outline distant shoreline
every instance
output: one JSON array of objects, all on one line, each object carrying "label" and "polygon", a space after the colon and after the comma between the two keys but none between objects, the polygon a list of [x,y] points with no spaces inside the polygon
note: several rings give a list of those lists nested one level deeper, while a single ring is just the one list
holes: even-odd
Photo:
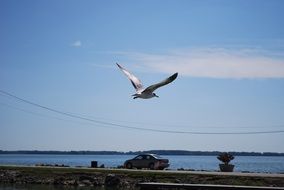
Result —
[{"label": "distant shoreline", "polygon": [[[64,155],[135,155],[143,153],[150,153],[162,155],[177,155],[198,156],[215,156],[219,155],[222,151],[197,151],[175,150],[160,150],[138,151],[130,151],[126,152],[116,151],[51,151],[29,150],[24,150],[12,151],[0,150],[0,155],[3,154],[34,154],[53,155],[57,154]],[[284,156],[284,153],[270,152],[229,152],[232,154],[236,156]]]}]

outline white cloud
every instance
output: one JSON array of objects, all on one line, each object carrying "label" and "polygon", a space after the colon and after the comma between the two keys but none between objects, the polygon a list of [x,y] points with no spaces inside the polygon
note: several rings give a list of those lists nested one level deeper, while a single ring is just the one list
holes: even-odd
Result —
[{"label": "white cloud", "polygon": [[81,47],[82,46],[82,42],[79,40],[76,41],[71,44],[72,47]]},{"label": "white cloud", "polygon": [[220,48],[209,48],[205,49],[198,49],[176,50],[161,54],[155,54],[131,52],[117,52],[117,53],[128,58],[132,61],[138,62],[145,69],[156,72],[169,73],[178,72],[183,75],[195,77],[224,78],[284,78],[284,58],[283,54],[280,56],[273,55],[273,52],[255,49],[240,49],[236,50]]}]

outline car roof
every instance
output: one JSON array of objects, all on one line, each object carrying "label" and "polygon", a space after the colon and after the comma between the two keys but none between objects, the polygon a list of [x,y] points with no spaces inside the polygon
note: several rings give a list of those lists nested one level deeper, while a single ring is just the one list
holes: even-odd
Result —
[{"label": "car roof", "polygon": [[144,154],[140,154],[136,156],[141,156],[146,155],[144,156],[150,155],[154,157],[160,157],[156,154],[146,153],[142,153]]}]

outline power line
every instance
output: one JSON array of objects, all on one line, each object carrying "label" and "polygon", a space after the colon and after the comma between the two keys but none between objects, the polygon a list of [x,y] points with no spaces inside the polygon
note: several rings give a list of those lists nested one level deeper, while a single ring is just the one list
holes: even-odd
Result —
[{"label": "power line", "polygon": [[109,122],[98,120],[92,119],[85,117],[65,112],[55,109],[24,99],[12,94],[2,90],[0,90],[1,93],[7,96],[30,105],[53,112],[59,114],[70,117],[98,124],[115,127],[129,129],[144,131],[158,132],[162,133],[183,134],[187,134],[208,135],[233,135],[254,134],[265,134],[280,133],[284,133],[284,130],[266,131],[262,131],[242,132],[200,132],[188,131],[168,130],[164,130],[149,128],[136,127]]},{"label": "power line", "polygon": [[[84,115],[77,113],[71,112],[67,112],[69,113],[80,116],[90,118],[94,118],[98,120],[107,120],[111,122],[119,123],[123,123],[134,124],[142,126],[148,125],[149,126],[168,127],[175,127],[175,128],[179,127],[196,128],[201,129],[205,128],[216,129],[226,129],[229,127],[225,125],[201,125],[183,124],[172,124],[166,123],[148,122],[130,121],[120,120],[116,119],[112,119],[103,117],[96,117],[89,115]],[[245,129],[268,128],[266,127],[273,128],[284,128],[284,125],[278,125],[274,124],[275,125],[249,125],[243,126],[245,125],[240,126],[234,125],[235,126],[230,125],[230,129],[235,128],[241,129]]]},{"label": "power line", "polygon": [[[64,112],[67,114],[74,115],[78,117],[87,118],[90,120],[103,121],[107,120],[111,122],[107,122],[109,123],[114,123],[118,125],[124,125],[120,123],[123,123],[134,124],[142,126],[148,125],[152,126],[167,127],[186,127],[202,129],[200,128],[220,129],[227,129],[228,127],[229,126],[224,126],[212,125],[208,126],[192,125],[187,125],[171,124],[165,123],[167,124],[157,123],[142,122],[132,121],[128,121],[122,120],[112,119],[101,117],[95,117],[72,112]],[[235,128],[249,129],[249,128],[253,129],[260,128],[268,128],[266,127],[273,128],[284,128],[284,125],[279,125],[273,124],[275,125],[268,125],[256,126],[258,125],[250,126],[249,125],[243,126],[230,126],[230,129]],[[7,96],[10,98],[15,99],[15,97]],[[6,93],[8,92],[3,91],[1,89],[0,92],[4,92]],[[17,108],[18,110],[22,108]],[[13,94],[7,93],[10,94],[11,95]],[[31,111],[26,111],[29,112]]]},{"label": "power line", "polygon": [[[94,123],[86,122],[81,122],[76,120],[72,120],[64,119],[57,117],[49,115],[36,112],[21,108],[11,105],[6,103],[0,102],[0,105],[3,106],[7,107],[11,109],[12,109],[26,113],[40,117],[45,118],[53,119],[62,121],[66,122],[75,123],[82,125],[94,125]],[[105,126],[96,125],[96,127],[103,127]],[[107,126],[110,127],[112,126]],[[113,128],[115,128],[114,126]]]}]

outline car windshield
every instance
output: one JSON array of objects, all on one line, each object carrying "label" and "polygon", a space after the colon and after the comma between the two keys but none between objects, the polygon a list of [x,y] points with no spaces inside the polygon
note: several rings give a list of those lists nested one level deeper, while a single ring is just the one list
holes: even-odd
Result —
[{"label": "car windshield", "polygon": [[158,159],[162,159],[162,157],[158,155],[154,154],[152,156]]}]

